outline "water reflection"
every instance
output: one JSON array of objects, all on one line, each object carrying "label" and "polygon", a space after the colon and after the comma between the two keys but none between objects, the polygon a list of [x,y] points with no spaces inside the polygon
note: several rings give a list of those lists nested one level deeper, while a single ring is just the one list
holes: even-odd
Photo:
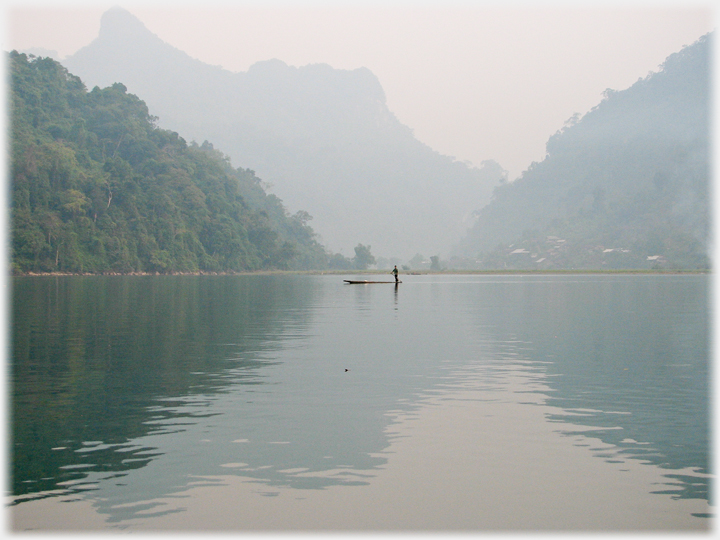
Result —
[{"label": "water reflection", "polygon": [[178,431],[209,411],[212,401],[207,395],[224,391],[231,383],[253,390],[264,383],[260,368],[273,364],[271,351],[289,336],[305,334],[311,313],[294,309],[287,301],[304,304],[320,293],[318,289],[269,276],[253,276],[243,281],[206,277],[74,277],[16,278],[13,283],[12,339],[13,347],[11,388],[12,392],[13,494],[22,495],[68,488],[78,489],[91,474],[124,473],[147,465],[157,454],[154,446],[128,443],[152,435],[166,435]]},{"label": "water reflection", "polygon": [[710,499],[709,440],[709,276],[602,276],[555,276],[496,279],[473,291],[476,317],[481,321],[494,321],[493,332],[500,338],[507,335],[527,343],[524,354],[530,360],[543,363],[550,391],[546,403],[563,411],[549,419],[555,422],[577,424],[578,432],[567,431],[568,436],[589,432],[617,450],[612,453],[598,452],[599,457],[610,460],[633,458],[667,469],[668,484],[659,490],[684,498]]},{"label": "water reflection", "polygon": [[391,425],[400,412],[407,415],[426,399],[465,386],[498,396],[518,369],[527,374],[524,386],[506,392],[527,393],[529,405],[539,396],[558,413],[548,418],[572,438],[589,432],[606,444],[596,452],[600,460],[637,459],[668,469],[668,483],[658,489],[684,497],[708,498],[708,347],[707,276],[474,276],[407,276],[402,286],[346,286],[335,276],[151,277],[15,279],[13,306],[13,492],[17,500],[91,491],[96,508],[115,522],[169,512],[153,501],[204,483],[214,486],[224,474],[255,480],[269,497],[277,487],[311,490],[370,484],[388,460],[384,452],[393,441]]},{"label": "water reflection", "polygon": [[143,502],[182,490],[199,479],[233,472],[275,486],[309,489],[363,484],[386,460],[381,453],[389,444],[385,429],[392,420],[387,413],[412,404],[414,397],[432,384],[441,358],[446,354],[443,339],[449,329],[425,318],[421,309],[408,312],[409,317],[397,318],[397,295],[386,288],[346,287],[336,278],[281,276],[137,278],[133,277],[17,279],[14,283],[13,328],[13,492],[17,501],[91,490],[98,510],[120,520],[149,511]]}]

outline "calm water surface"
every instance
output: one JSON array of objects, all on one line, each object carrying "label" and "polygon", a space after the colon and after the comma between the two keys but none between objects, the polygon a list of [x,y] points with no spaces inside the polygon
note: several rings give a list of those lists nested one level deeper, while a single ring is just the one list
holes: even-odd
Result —
[{"label": "calm water surface", "polygon": [[[606,444],[596,459],[617,462],[630,459],[662,470],[663,481],[654,493],[710,501],[709,436],[709,276],[631,275],[497,276],[403,276],[403,285],[344,285],[341,276],[255,275],[251,276],[93,277],[13,278],[11,402],[11,505],[31,504],[33,500],[71,495],[88,502],[111,524],[169,512],[157,500],[220,476],[239,475],[264,485],[311,491],[337,486],[350,490],[369,484],[386,464],[394,418],[414,410],[426,399],[465,385],[497,391],[504,383],[508,370],[519,369],[543,385],[543,403],[552,409],[543,422],[556,423],[569,438],[589,433]],[[693,519],[709,521],[705,513]]]}]

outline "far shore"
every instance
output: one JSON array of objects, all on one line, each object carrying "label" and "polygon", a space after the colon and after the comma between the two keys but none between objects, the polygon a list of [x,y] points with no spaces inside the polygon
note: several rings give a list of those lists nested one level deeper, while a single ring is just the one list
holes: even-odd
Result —
[{"label": "far shore", "polygon": [[[168,272],[164,273],[156,272],[105,272],[101,273],[79,272],[18,272],[10,273],[11,277],[81,276],[229,276],[252,275],[374,275],[391,274],[389,269],[380,270],[374,269],[361,270],[351,269],[347,270],[268,270],[246,271],[226,271]],[[546,270],[500,269],[467,269],[423,270],[400,271],[400,275],[561,275],[584,274],[663,274],[670,275],[693,274],[711,274],[713,269],[564,269]]]}]

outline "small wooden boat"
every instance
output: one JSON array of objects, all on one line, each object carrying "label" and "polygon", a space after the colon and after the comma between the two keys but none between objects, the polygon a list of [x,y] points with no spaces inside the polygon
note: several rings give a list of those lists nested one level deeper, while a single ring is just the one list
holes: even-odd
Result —
[{"label": "small wooden boat", "polygon": [[378,281],[358,280],[345,280],[343,281],[349,284],[377,284],[381,283],[390,284],[402,283],[402,281]]}]

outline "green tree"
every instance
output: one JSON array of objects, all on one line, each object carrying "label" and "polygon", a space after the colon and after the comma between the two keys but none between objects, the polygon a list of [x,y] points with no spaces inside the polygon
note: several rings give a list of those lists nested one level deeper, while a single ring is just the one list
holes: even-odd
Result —
[{"label": "green tree", "polygon": [[363,270],[376,263],[375,257],[371,253],[371,246],[366,246],[359,243],[354,249],[355,253],[355,257],[353,258],[353,262],[356,269]]},{"label": "green tree", "polygon": [[332,270],[350,270],[354,268],[354,261],[346,257],[339,253],[335,253],[328,256],[328,268]]}]

